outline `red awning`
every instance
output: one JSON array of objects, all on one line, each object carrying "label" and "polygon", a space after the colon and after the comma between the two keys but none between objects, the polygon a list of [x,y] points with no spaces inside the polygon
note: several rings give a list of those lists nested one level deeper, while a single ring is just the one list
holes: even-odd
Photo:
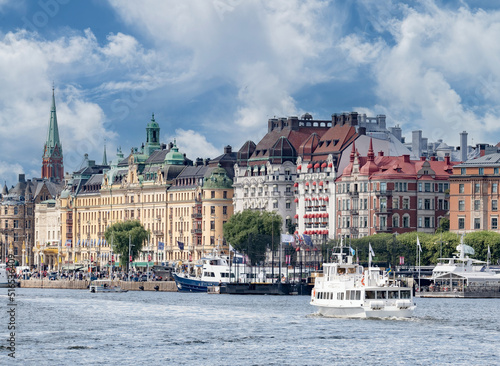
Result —
[{"label": "red awning", "polygon": [[320,166],[319,162],[318,164],[317,162],[314,166],[315,169],[319,168]]},{"label": "red awning", "polygon": [[297,168],[297,170],[301,170],[301,165],[298,165]]},{"label": "red awning", "polygon": [[294,185],[294,187],[298,187],[298,182],[295,182]]},{"label": "red awning", "polygon": [[309,182],[306,182],[305,185],[308,186],[309,186]]},{"label": "red awning", "polygon": [[327,166],[326,162],[325,162],[321,164],[321,168],[326,168]]},{"label": "red awning", "polygon": [[324,185],[323,181],[320,181],[319,184],[319,186],[323,186]]},{"label": "red awning", "polygon": [[314,181],[312,183],[314,187],[316,185],[316,181]]},{"label": "red awning", "polygon": [[294,218],[297,219],[299,218],[299,215],[297,214],[295,214]]},{"label": "red awning", "polygon": [[299,201],[298,197],[297,199],[296,197],[294,200],[295,203],[298,203]]},{"label": "red awning", "polygon": [[312,164],[308,164],[307,167],[307,169],[310,169],[314,166]]}]

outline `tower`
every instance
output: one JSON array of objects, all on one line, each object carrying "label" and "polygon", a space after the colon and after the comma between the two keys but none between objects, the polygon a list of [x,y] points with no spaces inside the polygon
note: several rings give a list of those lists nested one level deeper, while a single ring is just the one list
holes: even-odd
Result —
[{"label": "tower", "polygon": [[161,148],[159,141],[160,136],[160,128],[154,117],[154,113],[153,112],[151,120],[148,124],[146,128],[147,132],[147,139],[145,147],[145,153],[148,157],[152,152]]},{"label": "tower", "polygon": [[54,90],[53,88],[52,100],[52,104],[47,139],[44,146],[44,151],[42,161],[42,178],[52,179],[57,182],[61,182],[64,178],[63,155],[62,146],[59,137],[57,119],[55,101]]}]

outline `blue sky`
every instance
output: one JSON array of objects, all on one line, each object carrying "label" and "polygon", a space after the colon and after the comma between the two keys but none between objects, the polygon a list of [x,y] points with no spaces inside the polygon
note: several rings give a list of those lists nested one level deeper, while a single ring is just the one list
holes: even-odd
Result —
[{"label": "blue sky", "polygon": [[495,144],[500,141],[499,105],[500,99],[500,7],[496,1],[402,1],[380,0],[335,1],[263,0],[147,1],[0,0],[0,135],[3,149],[0,158],[0,180],[14,185],[19,172],[31,177],[40,176],[42,152],[48,126],[52,82],[55,86],[59,126],[65,161],[65,171],[73,171],[79,167],[85,153],[100,163],[105,139],[109,161],[113,160],[118,146],[126,153],[145,141],[145,128],[153,112],[160,126],[163,143],[176,139],[180,149],[191,159],[218,156],[227,144],[238,150],[248,138],[258,142],[267,131],[267,119],[274,116],[285,117],[309,112],[317,119],[328,119],[334,113],[354,111],[371,115],[386,114],[389,126],[399,124],[407,137],[415,129],[421,129],[430,142],[442,139],[454,146],[462,129],[469,131],[469,143],[485,142]]}]

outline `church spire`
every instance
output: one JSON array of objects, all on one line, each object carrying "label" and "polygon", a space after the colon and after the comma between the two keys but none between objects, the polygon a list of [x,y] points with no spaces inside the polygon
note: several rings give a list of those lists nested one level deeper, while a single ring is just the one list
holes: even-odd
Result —
[{"label": "church spire", "polygon": [[63,180],[63,157],[62,146],[59,137],[56,109],[54,87],[52,88],[52,104],[51,108],[48,133],[47,134],[42,161],[42,178],[53,179],[58,182]]},{"label": "church spire", "polygon": [[104,143],[104,147],[103,158],[102,165],[108,165],[107,161],[106,146],[106,142]]}]

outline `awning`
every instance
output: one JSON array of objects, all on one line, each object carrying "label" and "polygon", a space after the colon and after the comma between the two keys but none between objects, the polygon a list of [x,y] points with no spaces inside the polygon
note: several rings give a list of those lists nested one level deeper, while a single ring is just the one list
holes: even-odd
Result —
[{"label": "awning", "polygon": [[147,267],[148,265],[149,264],[149,265],[150,267],[154,265],[154,262],[150,261],[149,263],[148,262],[132,262],[132,264],[130,265],[137,267]]}]

